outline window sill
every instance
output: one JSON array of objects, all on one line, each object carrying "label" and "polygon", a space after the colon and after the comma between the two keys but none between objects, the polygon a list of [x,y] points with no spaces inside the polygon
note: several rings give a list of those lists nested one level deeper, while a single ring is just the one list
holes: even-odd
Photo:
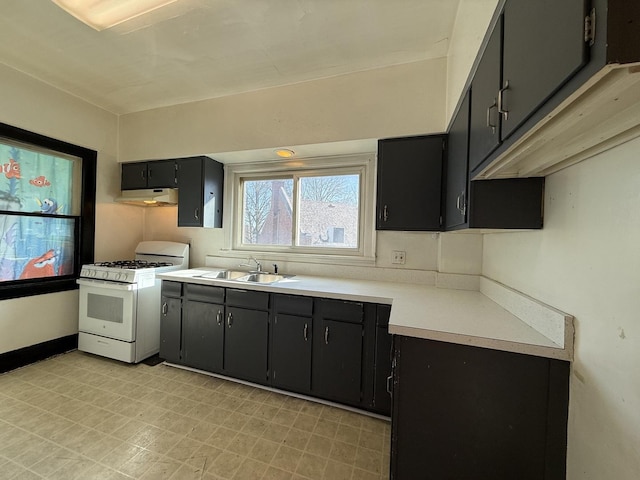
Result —
[{"label": "window sill", "polygon": [[337,265],[354,266],[373,266],[377,263],[375,256],[356,256],[328,254],[300,253],[279,252],[255,250],[245,250],[219,249],[218,256],[226,258],[235,258],[245,260],[250,256],[256,258],[264,264],[268,271],[270,266],[265,259],[276,262],[289,262],[308,263],[325,264],[329,263]]}]

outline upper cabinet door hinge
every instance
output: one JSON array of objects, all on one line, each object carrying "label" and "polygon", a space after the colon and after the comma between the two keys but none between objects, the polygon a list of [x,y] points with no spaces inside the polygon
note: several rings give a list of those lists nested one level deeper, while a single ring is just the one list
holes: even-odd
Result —
[{"label": "upper cabinet door hinge", "polygon": [[596,12],[595,8],[592,8],[590,14],[585,17],[584,22],[584,41],[590,45],[588,46],[593,46],[595,42],[596,30]]}]

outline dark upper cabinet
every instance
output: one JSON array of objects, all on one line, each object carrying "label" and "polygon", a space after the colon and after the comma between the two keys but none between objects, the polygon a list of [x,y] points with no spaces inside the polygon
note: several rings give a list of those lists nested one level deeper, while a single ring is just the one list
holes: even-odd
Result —
[{"label": "dark upper cabinet", "polygon": [[469,181],[469,110],[470,98],[474,98],[475,92],[472,87],[465,95],[451,123],[449,132],[446,167],[445,226],[446,231],[467,228],[506,229],[539,229],[543,227],[544,177]]},{"label": "dark upper cabinet", "polygon": [[565,480],[569,376],[569,363],[546,358],[408,337],[396,336],[391,451],[391,478],[398,480],[413,480],[419,478],[489,479],[494,480]]},{"label": "dark upper cabinet", "polygon": [[445,229],[447,230],[466,225],[467,220],[468,180],[468,159],[470,94],[468,90],[451,124],[448,136],[446,171],[445,208]]},{"label": "dark upper cabinet", "polygon": [[566,0],[559,2],[552,0],[506,0],[502,11],[497,11],[492,22],[493,28],[487,32],[483,51],[477,62],[471,85],[469,168],[473,176],[486,159],[505,141],[557,91],[581,69],[586,65],[589,57],[589,44],[585,39],[586,0]]},{"label": "dark upper cabinet", "polygon": [[126,190],[150,188],[176,188],[177,184],[177,169],[175,160],[159,160],[157,161],[141,162],[125,163],[121,164],[121,189]]},{"label": "dark upper cabinet", "polygon": [[466,116],[470,119],[469,124],[469,169],[473,170],[500,144],[500,128],[501,116],[498,110],[498,93],[501,83],[501,71],[500,67],[501,55],[502,25],[502,17],[500,17],[490,36],[484,52],[480,60],[472,82],[472,98],[464,100],[471,103],[471,113],[466,112]]},{"label": "dark upper cabinet", "polygon": [[440,231],[442,179],[442,169],[445,141],[445,135],[430,135],[379,140],[378,146],[376,230],[425,231]]},{"label": "dark upper cabinet", "polygon": [[508,0],[504,8],[502,80],[502,87],[500,94],[502,117],[502,138],[507,138],[532,113],[573,75],[588,62],[588,43],[584,40],[585,18],[587,12],[585,0]]},{"label": "dark upper cabinet", "polygon": [[194,227],[221,228],[222,222],[223,168],[222,164],[208,157],[200,156],[198,157],[183,158],[177,160],[179,197],[178,204],[178,227]]}]

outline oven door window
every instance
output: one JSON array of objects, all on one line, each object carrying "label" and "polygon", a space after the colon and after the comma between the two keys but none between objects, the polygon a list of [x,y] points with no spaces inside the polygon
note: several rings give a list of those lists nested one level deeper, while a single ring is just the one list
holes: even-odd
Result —
[{"label": "oven door window", "polygon": [[95,286],[81,285],[79,296],[79,331],[130,342],[135,341],[135,337],[137,294],[137,290],[118,290],[99,285]]}]

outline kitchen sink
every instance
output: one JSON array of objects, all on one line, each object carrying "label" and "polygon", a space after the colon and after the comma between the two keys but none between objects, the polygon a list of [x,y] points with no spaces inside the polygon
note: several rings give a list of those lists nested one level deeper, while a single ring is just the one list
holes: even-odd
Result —
[{"label": "kitchen sink", "polygon": [[202,278],[208,278],[241,282],[267,284],[277,282],[285,278],[291,277],[291,275],[285,275],[273,274],[265,272],[252,272],[230,270],[226,271],[217,271],[205,273],[198,276]]}]

